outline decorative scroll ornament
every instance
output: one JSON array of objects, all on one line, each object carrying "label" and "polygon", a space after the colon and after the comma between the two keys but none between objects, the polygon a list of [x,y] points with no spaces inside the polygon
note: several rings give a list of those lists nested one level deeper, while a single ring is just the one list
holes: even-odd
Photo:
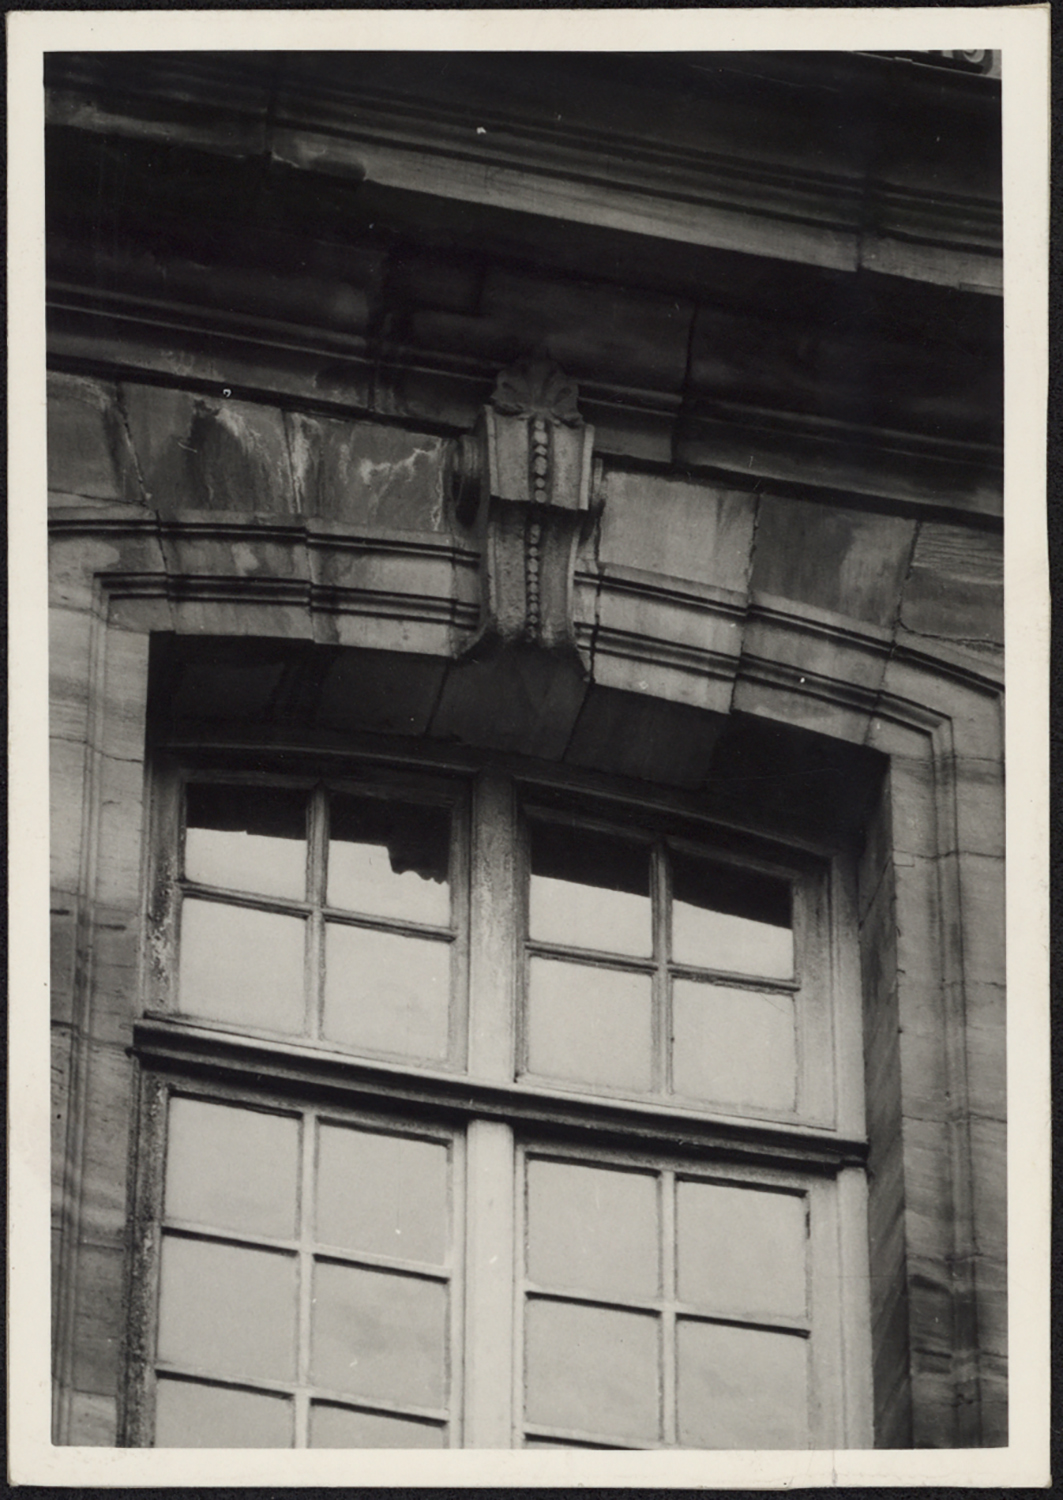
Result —
[{"label": "decorative scroll ornament", "polygon": [[572,615],[573,572],[577,546],[590,537],[601,510],[593,501],[593,427],[585,423],[577,408],[578,387],[552,361],[530,358],[499,374],[489,406],[484,407],[472,432],[458,440],[451,457],[451,490],[460,522],[476,530],[481,542],[482,612],[479,628],[468,651],[478,655],[491,646],[527,645],[577,657]]}]

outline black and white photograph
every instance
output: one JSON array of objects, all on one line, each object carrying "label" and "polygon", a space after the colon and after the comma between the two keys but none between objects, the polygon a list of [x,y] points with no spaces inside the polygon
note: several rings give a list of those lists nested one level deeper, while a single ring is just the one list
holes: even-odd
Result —
[{"label": "black and white photograph", "polygon": [[[515,1450],[510,1482],[643,1482],[791,1485],[939,1451],[952,1473],[1047,1474],[1047,1431],[1003,1468],[1030,1406],[1008,1375],[1023,1280],[1038,1295],[1042,1262],[1020,1223],[1008,1154],[1010,1050],[1040,1035],[1040,981],[1005,1000],[1015,939],[1012,882],[1030,869],[1005,792],[1005,714],[1005,480],[1005,132],[1009,47],[929,48],[896,11],[896,46],[831,44],[781,10],[744,46],[701,16],[690,44],[623,45],[607,12],[541,46],[478,37],[443,47],[416,26],[317,46],[290,12],[279,48],[204,16],[201,41],[170,46],[162,22],[40,52],[47,556],[47,831],[50,1000],[50,1262],[35,1370],[51,1350],[47,1451],[85,1457],[84,1483],[184,1484],[207,1449],[242,1483],[360,1483],[374,1454],[397,1482],[455,1483],[446,1450]],[[1029,584],[1030,632],[1008,635],[1008,687],[1040,652],[1036,389]],[[271,1450],[330,1450],[335,1480]],[[44,514],[36,485],[14,503]]]}]

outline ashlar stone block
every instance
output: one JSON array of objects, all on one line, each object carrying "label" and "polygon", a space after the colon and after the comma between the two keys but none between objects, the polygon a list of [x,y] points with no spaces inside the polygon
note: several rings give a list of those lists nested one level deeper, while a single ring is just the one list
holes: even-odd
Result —
[{"label": "ashlar stone block", "polygon": [[758,510],[751,588],[755,591],[803,602],[852,618],[890,628],[896,619],[916,526],[911,520],[765,495],[761,498]]}]

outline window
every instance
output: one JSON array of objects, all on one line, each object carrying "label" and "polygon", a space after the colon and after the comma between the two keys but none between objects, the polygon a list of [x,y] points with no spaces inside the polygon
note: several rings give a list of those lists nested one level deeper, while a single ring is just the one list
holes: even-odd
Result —
[{"label": "window", "polygon": [[866,1441],[861,1379],[842,1380],[843,1362],[861,1350],[862,1158],[846,1058],[853,1024],[831,862],[708,826],[681,809],[571,793],[493,770],[453,778],[366,765],[356,774],[239,773],[220,765],[166,764],[159,770],[151,899],[150,997],[135,1039],[143,1068],[126,1441],[167,1446],[730,1448],[836,1446]]}]

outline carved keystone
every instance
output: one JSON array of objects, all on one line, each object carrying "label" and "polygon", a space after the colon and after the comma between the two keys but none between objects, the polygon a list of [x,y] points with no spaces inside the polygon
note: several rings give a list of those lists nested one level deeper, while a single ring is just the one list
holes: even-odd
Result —
[{"label": "carved keystone", "polygon": [[451,453],[451,490],[460,523],[476,530],[481,546],[482,612],[479,628],[467,652],[478,654],[489,645],[533,645],[554,652],[576,654],[572,612],[573,569],[577,544],[590,536],[602,508],[594,502],[593,431],[577,410],[577,387],[554,363],[543,359],[524,360],[498,376],[490,404],[483,408],[472,432],[459,439]]}]

